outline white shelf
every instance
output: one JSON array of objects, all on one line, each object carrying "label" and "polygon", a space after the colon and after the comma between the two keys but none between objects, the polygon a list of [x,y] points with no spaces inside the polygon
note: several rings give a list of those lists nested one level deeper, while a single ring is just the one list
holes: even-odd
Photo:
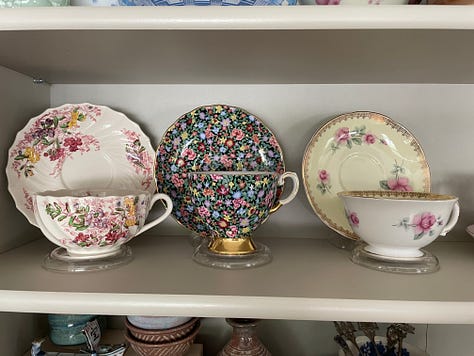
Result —
[{"label": "white shelf", "polygon": [[79,7],[59,8],[0,9],[0,65],[50,83],[130,83],[197,84],[382,83],[474,83],[474,49],[469,44],[474,43],[474,6],[405,6],[349,7],[296,6],[292,7],[208,8],[195,7],[187,8],[83,8]]},{"label": "white shelf", "polygon": [[353,6],[336,7],[328,6],[255,7],[101,7],[19,8],[0,11],[0,30],[159,30],[277,30],[318,29],[474,29],[474,8],[467,6],[381,6],[377,7]]},{"label": "white shelf", "polygon": [[189,315],[207,317],[248,317],[272,319],[388,321],[423,323],[474,324],[474,287],[468,272],[474,269],[474,243],[448,242],[434,244],[430,250],[440,258],[441,271],[426,275],[397,275],[370,270],[350,263],[347,251],[336,248],[327,240],[285,238],[261,239],[273,250],[274,262],[260,268],[245,270],[217,270],[195,264],[191,258],[193,249],[188,238],[148,236],[139,238],[131,244],[136,258],[132,263],[114,270],[93,273],[63,274],[50,272],[40,268],[42,257],[54,247],[45,238],[2,254],[0,260],[0,311],[46,313],[85,313],[115,315],[143,314],[148,315]]}]

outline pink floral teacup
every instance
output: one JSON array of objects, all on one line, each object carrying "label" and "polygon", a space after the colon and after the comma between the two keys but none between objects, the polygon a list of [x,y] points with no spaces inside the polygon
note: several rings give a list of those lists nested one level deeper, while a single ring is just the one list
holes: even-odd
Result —
[{"label": "pink floral teacup", "polygon": [[[98,258],[112,255],[120,251],[120,246],[136,236],[155,226],[164,220],[172,212],[172,201],[166,194],[153,194],[143,191],[96,190],[59,190],[34,194],[35,216],[41,230],[46,237],[55,244],[65,248],[71,257],[77,257]],[[163,200],[166,204],[166,210],[161,216],[145,224],[146,219],[151,208],[157,200]]]},{"label": "pink floral teacup", "polygon": [[353,191],[351,192],[341,192],[337,194],[343,200],[347,218],[354,232],[366,243],[365,250],[379,255],[391,257],[418,257],[424,255],[420,249],[434,241],[439,235],[444,236],[456,225],[459,215],[458,197],[428,193],[414,192],[379,191]]}]

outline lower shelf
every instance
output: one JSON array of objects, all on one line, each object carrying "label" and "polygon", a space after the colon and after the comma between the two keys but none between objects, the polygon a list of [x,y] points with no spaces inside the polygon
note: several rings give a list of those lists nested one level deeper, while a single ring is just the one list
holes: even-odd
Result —
[{"label": "lower shelf", "polygon": [[[106,344],[115,344],[124,343],[125,339],[123,336],[123,330],[113,329],[109,329],[102,333],[101,343]],[[79,353],[80,346],[59,346],[54,344],[47,338],[42,346],[42,350],[46,352],[71,353]],[[188,352],[185,356],[203,356],[203,344],[193,344]],[[139,356],[131,347],[128,347],[126,352],[125,352],[124,356]],[[30,350],[23,355],[26,356],[31,356]]]},{"label": "lower shelf", "polygon": [[338,320],[451,324],[474,324],[474,287],[470,271],[474,270],[474,242],[440,242],[428,246],[428,250],[439,258],[441,269],[436,273],[420,275],[404,275],[380,272],[356,265],[350,261],[350,251],[335,247],[332,239],[266,238],[256,239],[271,248],[274,260],[265,266],[242,270],[223,270],[202,266],[192,261],[193,248],[190,238],[153,236],[142,236],[130,243],[134,258],[132,262],[119,268],[98,272],[65,274],[47,271],[41,268],[42,258],[55,247],[44,238],[0,255],[0,311],[13,312],[115,315],[154,315],[309,320],[333,321]]}]

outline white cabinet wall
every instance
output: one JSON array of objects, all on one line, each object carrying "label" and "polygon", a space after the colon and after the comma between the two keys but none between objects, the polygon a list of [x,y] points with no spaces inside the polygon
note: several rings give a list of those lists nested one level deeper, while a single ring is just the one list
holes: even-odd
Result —
[{"label": "white cabinet wall", "polygon": [[[8,192],[5,174],[1,180],[0,199],[2,232],[0,263],[0,337],[8,355],[22,355],[31,339],[45,331],[44,312],[101,313],[108,315],[151,314],[193,315],[207,317],[200,337],[210,354],[223,344],[230,333],[222,317],[257,317],[265,319],[260,326],[262,338],[276,355],[330,355],[335,353],[331,320],[406,321],[416,323],[417,333],[411,340],[435,356],[473,356],[472,338],[474,319],[474,288],[469,278],[474,262],[474,245],[463,229],[474,221],[474,167],[470,160],[474,147],[474,12],[471,7],[392,7],[373,9],[359,8],[178,9],[112,8],[28,9],[0,10],[0,145],[4,153],[0,160],[3,166],[16,133],[34,116],[49,107],[69,103],[89,102],[114,107],[138,123],[156,147],[166,129],[182,114],[202,104],[226,103],[242,107],[258,116],[271,128],[283,148],[287,170],[296,171],[301,179],[301,162],[306,144],[321,124],[341,113],[359,110],[378,111],[401,123],[417,137],[422,146],[431,169],[433,191],[458,195],[463,210],[456,229],[432,248],[440,259],[441,270],[433,275],[417,276],[388,275],[350,264],[347,253],[330,244],[338,236],[323,225],[310,208],[303,187],[291,205],[284,207],[255,233],[276,253],[272,264],[250,271],[216,271],[193,265],[189,234],[171,218],[131,244],[136,257],[132,264],[116,270],[70,277],[41,270],[41,258],[54,247],[18,212]],[[45,83],[34,83],[32,79],[44,79]]]}]

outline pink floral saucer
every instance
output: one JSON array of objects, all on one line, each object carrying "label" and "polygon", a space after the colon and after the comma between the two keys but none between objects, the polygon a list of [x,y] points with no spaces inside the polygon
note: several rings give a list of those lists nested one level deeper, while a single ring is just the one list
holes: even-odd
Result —
[{"label": "pink floral saucer", "polygon": [[344,236],[353,239],[358,239],[347,221],[342,201],[338,198],[337,193],[343,191],[372,190],[417,191],[430,192],[430,171],[421,147],[414,136],[405,128],[384,115],[371,112],[354,112],[341,115],[329,121],[315,133],[306,148],[302,164],[304,188],[311,206],[320,219],[329,227]]},{"label": "pink floral saucer", "polygon": [[56,108],[51,108],[31,119],[23,129],[18,133],[9,153],[6,171],[8,182],[8,188],[18,208],[34,226],[38,226],[33,209],[32,194],[44,191],[66,189],[80,189],[123,188],[147,191],[154,194],[156,188],[153,183],[154,175],[154,151],[148,138],[135,123],[131,121],[123,114],[106,107],[84,103],[82,104],[66,104]]}]

